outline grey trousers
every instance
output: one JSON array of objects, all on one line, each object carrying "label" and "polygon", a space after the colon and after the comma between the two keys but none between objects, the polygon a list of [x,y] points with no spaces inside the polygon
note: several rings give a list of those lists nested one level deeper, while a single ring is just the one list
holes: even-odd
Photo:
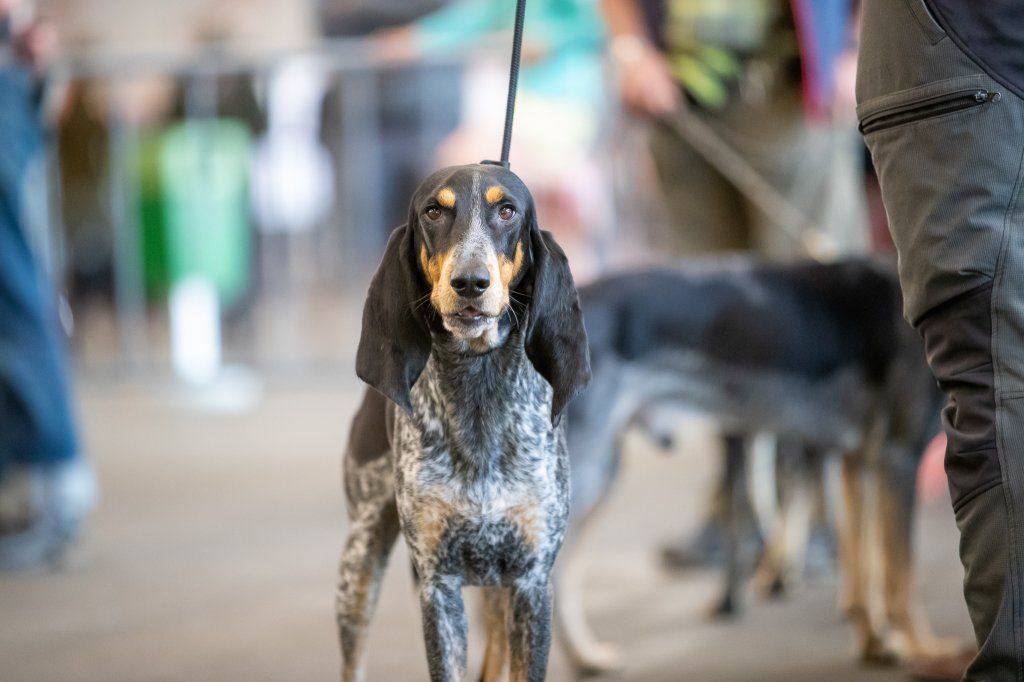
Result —
[{"label": "grey trousers", "polygon": [[1024,102],[994,80],[954,44],[930,14],[923,0],[865,0],[857,87],[858,119],[878,172],[890,226],[898,251],[906,317],[923,335],[933,373],[950,398],[943,417],[948,439],[946,466],[961,541],[960,552],[965,571],[965,594],[980,649],[965,680],[1024,680],[1024,486],[1024,206],[1021,201],[1022,161],[1024,157]]}]

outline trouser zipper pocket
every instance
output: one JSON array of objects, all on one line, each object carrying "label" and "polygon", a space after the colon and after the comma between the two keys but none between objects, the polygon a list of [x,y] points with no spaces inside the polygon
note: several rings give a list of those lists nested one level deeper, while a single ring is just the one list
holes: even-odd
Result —
[{"label": "trouser zipper pocket", "polygon": [[859,127],[861,133],[866,134],[908,123],[914,122],[996,102],[1001,99],[1001,93],[980,89],[971,89],[944,94],[897,107],[883,110],[865,117]]}]

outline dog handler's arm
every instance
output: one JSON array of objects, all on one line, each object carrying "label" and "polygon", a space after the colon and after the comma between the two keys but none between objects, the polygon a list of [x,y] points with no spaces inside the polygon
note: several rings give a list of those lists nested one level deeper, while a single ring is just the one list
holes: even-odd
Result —
[{"label": "dog handler's arm", "polygon": [[679,87],[671,73],[667,58],[650,42],[637,0],[601,0],[602,9],[610,34],[610,53],[620,74],[619,82],[620,92],[625,107],[634,113],[655,117],[670,114],[683,104]]},{"label": "dog handler's arm", "polygon": [[456,53],[480,41],[502,26],[503,21],[511,16],[510,12],[503,4],[489,0],[461,0],[447,5],[403,26],[379,31],[373,37],[378,54],[385,59],[410,60],[424,54],[445,55]]}]

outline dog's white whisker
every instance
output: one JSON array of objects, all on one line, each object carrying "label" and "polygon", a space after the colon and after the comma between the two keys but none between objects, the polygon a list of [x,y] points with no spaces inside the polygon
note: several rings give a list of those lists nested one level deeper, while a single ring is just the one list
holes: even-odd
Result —
[{"label": "dog's white whisker", "polygon": [[505,308],[505,310],[509,311],[513,317],[515,321],[516,327],[520,326],[520,322],[518,316],[510,302]]}]

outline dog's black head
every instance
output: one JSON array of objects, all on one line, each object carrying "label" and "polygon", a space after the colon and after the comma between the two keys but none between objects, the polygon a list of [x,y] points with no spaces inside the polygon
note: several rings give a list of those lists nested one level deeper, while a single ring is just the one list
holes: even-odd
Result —
[{"label": "dog's black head", "polygon": [[484,164],[445,168],[425,179],[412,198],[408,223],[394,230],[370,286],[364,309],[362,333],[357,354],[357,373],[362,379],[409,412],[411,408],[410,391],[429,357],[433,334],[451,341],[463,354],[484,354],[503,344],[514,330],[523,339],[526,353],[535,368],[553,387],[553,417],[559,414],[567,403],[585,387],[590,375],[587,342],[579,302],[566,257],[551,235],[538,227],[533,199],[522,181],[508,169]]}]

